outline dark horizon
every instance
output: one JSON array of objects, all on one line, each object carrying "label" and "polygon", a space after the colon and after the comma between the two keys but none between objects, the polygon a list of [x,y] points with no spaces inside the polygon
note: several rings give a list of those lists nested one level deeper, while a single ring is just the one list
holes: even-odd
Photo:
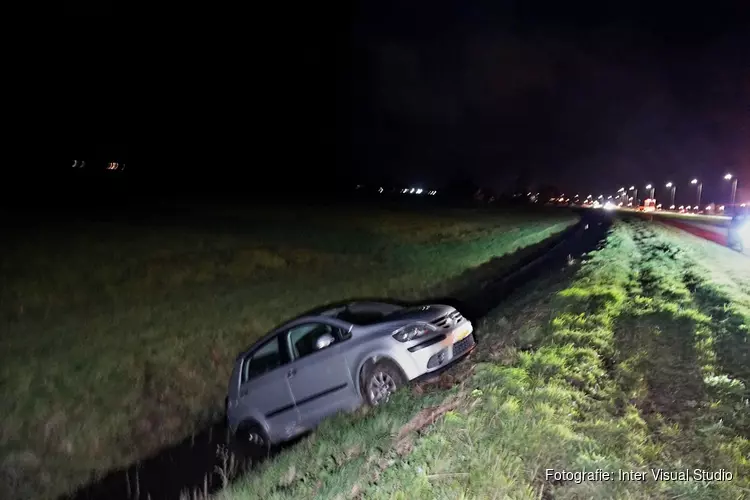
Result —
[{"label": "dark horizon", "polygon": [[161,21],[146,23],[127,17],[78,18],[54,32],[49,71],[55,76],[50,105],[46,106],[48,141],[25,148],[30,178],[42,184],[37,171],[56,172],[78,158],[120,158],[142,178],[165,189],[183,184],[218,192],[249,178],[268,185],[304,186],[354,182],[441,186],[460,176],[502,192],[522,178],[534,186],[550,184],[565,192],[612,193],[619,185],[677,182],[678,196],[688,202],[689,180],[696,176],[704,182],[704,200],[723,201],[729,188],[722,177],[728,172],[750,180],[750,126],[749,7],[740,2],[726,1],[699,7],[681,6],[678,12],[668,6],[562,7],[546,3],[485,5],[444,2],[406,6],[361,2],[345,8],[310,6],[288,12],[260,12],[268,34],[227,21],[187,27]]}]

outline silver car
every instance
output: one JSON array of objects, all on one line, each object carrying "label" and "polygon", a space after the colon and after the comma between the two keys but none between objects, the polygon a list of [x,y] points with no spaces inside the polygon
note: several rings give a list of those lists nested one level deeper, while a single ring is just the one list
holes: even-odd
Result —
[{"label": "silver car", "polygon": [[234,433],[237,444],[257,450],[267,449],[272,444],[288,440],[314,427],[323,419],[336,413],[355,409],[364,402],[377,405],[387,400],[393,392],[408,381],[438,369],[469,353],[475,345],[472,323],[453,307],[445,305],[429,305],[410,307],[378,302],[354,302],[295,319],[274,330],[237,357],[229,385],[227,401],[227,418],[230,431]]}]

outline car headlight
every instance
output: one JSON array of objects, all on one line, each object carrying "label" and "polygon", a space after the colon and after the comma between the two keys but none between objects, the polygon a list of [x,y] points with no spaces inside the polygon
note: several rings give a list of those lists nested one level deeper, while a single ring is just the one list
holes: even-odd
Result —
[{"label": "car headlight", "polygon": [[431,332],[437,331],[437,328],[427,323],[415,323],[397,329],[393,334],[393,338],[401,342],[407,342]]}]

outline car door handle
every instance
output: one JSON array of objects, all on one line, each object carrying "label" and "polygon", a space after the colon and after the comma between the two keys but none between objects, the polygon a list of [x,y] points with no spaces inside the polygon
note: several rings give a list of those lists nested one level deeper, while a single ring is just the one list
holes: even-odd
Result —
[{"label": "car door handle", "polygon": [[296,369],[292,368],[287,373],[287,377],[290,378],[294,377],[296,375],[297,371]]}]

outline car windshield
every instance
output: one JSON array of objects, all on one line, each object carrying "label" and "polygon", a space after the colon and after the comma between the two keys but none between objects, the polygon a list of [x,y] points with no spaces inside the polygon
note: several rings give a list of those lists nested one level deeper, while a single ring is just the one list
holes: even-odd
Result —
[{"label": "car windshield", "polygon": [[418,312],[426,310],[424,306],[415,306],[401,309],[385,316],[383,318],[384,321],[393,321],[398,320],[411,315]]},{"label": "car windshield", "polygon": [[336,318],[356,325],[365,326],[392,319],[396,315],[407,309],[395,304],[372,302],[370,303],[354,303],[347,306],[340,312],[336,316]]}]

